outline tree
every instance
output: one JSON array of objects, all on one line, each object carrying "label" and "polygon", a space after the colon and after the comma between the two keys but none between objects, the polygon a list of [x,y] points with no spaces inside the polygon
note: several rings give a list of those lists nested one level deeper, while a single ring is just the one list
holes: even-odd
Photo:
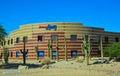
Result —
[{"label": "tree", "polygon": [[[4,46],[3,43],[5,41],[5,37],[7,34],[5,30],[0,23],[0,44]],[[4,60],[7,65],[8,62],[8,55],[9,51],[8,53],[8,48],[3,47],[4,53]],[[2,57],[1,56],[1,58],[2,58]]]},{"label": "tree", "polygon": [[108,45],[104,50],[104,55],[110,57],[119,57],[120,55],[120,42],[115,42],[115,43]]},{"label": "tree", "polygon": [[0,25],[0,43],[4,42],[5,38],[5,37],[7,34],[4,28],[3,28],[1,24]]}]

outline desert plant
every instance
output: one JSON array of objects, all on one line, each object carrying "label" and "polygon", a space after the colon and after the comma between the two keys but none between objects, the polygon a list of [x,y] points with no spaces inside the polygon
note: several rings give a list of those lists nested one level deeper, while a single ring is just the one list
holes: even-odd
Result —
[{"label": "desert plant", "polygon": [[48,42],[48,58],[49,56],[52,60],[52,39],[49,39]]},{"label": "desert plant", "polygon": [[39,45],[35,46],[35,50],[37,58],[37,61],[39,59],[38,52],[39,48],[38,50],[38,46]]},{"label": "desert plant", "polygon": [[23,45],[24,43],[23,48],[23,50],[24,51],[20,50],[23,55],[23,63],[25,66],[26,62],[26,56],[28,53],[28,49],[26,52],[26,47],[27,37],[25,35],[23,38]]},{"label": "desert plant", "polygon": [[67,49],[66,42],[66,37],[64,35],[64,46],[63,46],[65,54],[65,61],[67,61],[67,51],[66,47]]},{"label": "desert plant", "polygon": [[8,63],[9,51],[7,47],[3,47],[4,51],[4,59],[6,65]]},{"label": "desert plant", "polygon": [[98,35],[97,38],[99,42],[99,48],[101,56],[102,61],[104,59],[103,50],[103,40],[101,35]]},{"label": "desert plant", "polygon": [[48,40],[48,44],[47,47],[48,45],[47,51],[48,49],[48,57],[50,57],[50,40]]},{"label": "desert plant", "polygon": [[116,42],[111,44],[110,44],[106,47],[104,49],[104,56],[113,57],[117,57],[115,58],[120,57],[120,42]]},{"label": "desert plant", "polygon": [[58,45],[58,38],[57,36],[56,43],[56,53],[57,53],[56,57],[56,61],[59,61],[59,56],[58,53],[59,55],[58,50],[59,50]]},{"label": "desert plant", "polygon": [[84,54],[87,66],[88,64],[89,66],[89,62],[91,53],[91,43],[90,36],[86,35],[84,35],[83,38],[83,44],[81,44],[82,52]]},{"label": "desert plant", "polygon": [[7,34],[5,30],[0,23],[0,44],[4,45],[2,43],[4,42],[5,38],[5,37]]},{"label": "desert plant", "polygon": [[44,57],[46,58],[42,59],[41,63],[44,65],[49,65],[51,60],[49,57]]},{"label": "desert plant", "polygon": [[79,63],[85,62],[84,61],[84,57],[82,56],[80,56],[76,58],[75,61]]}]

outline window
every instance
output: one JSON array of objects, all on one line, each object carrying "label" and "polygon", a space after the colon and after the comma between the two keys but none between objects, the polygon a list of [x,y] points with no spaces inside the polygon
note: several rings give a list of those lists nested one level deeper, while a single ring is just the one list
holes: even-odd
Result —
[{"label": "window", "polygon": [[52,35],[51,38],[53,41],[56,41],[58,37],[58,35]]},{"label": "window", "polygon": [[2,41],[1,44],[2,47],[4,45]]},{"label": "window", "polygon": [[109,43],[108,42],[108,37],[105,37],[105,42]]},{"label": "window", "polygon": [[102,36],[98,35],[96,37],[96,42],[100,42],[100,37]]},{"label": "window", "polygon": [[52,51],[52,57],[56,57],[56,51]]},{"label": "window", "polygon": [[115,39],[116,42],[119,42],[119,38],[117,36]]},{"label": "window", "polygon": [[13,39],[11,39],[11,44],[13,44]]},{"label": "window", "polygon": [[7,44],[8,42],[8,46],[10,41],[8,40]]},{"label": "window", "polygon": [[2,52],[0,56],[2,59],[3,54]]},{"label": "window", "polygon": [[16,52],[16,57],[19,58],[20,56],[20,52]]},{"label": "window", "polygon": [[71,35],[71,40],[77,40],[77,35]]},{"label": "window", "polygon": [[4,45],[6,45],[6,41],[4,41]]},{"label": "window", "polygon": [[18,36],[16,39],[16,43],[19,43],[20,42],[20,38]]},{"label": "window", "polygon": [[8,58],[9,56],[9,51],[8,53]]},{"label": "window", "polygon": [[44,57],[44,51],[38,51],[38,57]]},{"label": "window", "polygon": [[26,53],[26,59],[28,57],[28,53]]},{"label": "window", "polygon": [[78,56],[77,55],[77,51],[76,50],[72,50],[71,52],[71,56],[74,57]]},{"label": "window", "polygon": [[25,36],[23,38],[23,42],[27,42],[28,38],[29,37]]},{"label": "window", "polygon": [[44,40],[44,36],[38,36],[38,41],[43,41]]},{"label": "window", "polygon": [[11,52],[11,57],[13,57],[13,52]]}]

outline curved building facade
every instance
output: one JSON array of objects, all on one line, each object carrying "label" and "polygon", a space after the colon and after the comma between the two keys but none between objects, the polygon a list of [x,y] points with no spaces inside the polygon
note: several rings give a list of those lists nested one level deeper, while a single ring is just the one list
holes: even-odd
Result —
[{"label": "curved building facade", "polygon": [[[27,38],[26,39],[25,51],[26,50],[29,52],[26,54],[26,58],[29,60],[32,60],[37,59],[37,55],[38,55],[38,60],[39,59],[43,58],[47,56],[51,56],[54,60],[55,59],[57,54],[58,54],[59,59],[64,59],[65,57],[65,48],[67,52],[67,56],[69,59],[75,57],[83,55],[82,52],[81,46],[83,38],[84,35],[88,35],[90,36],[91,44],[91,52],[92,56],[100,56],[100,52],[99,48],[100,44],[99,43],[98,36],[100,36],[102,37],[102,41],[103,47],[105,47],[109,44],[115,42],[119,42],[120,40],[120,33],[111,32],[107,32],[102,28],[91,27],[83,26],[83,24],[81,23],[63,22],[51,22],[49,23],[45,23],[29,24],[21,26],[16,30],[10,33],[10,34],[5,40],[0,47],[0,54],[2,58],[3,56],[3,46],[4,46],[8,47],[9,51],[9,59],[13,59],[20,60],[23,58],[23,54],[21,52],[25,49],[23,48],[24,46],[23,37]],[[38,49],[38,51],[36,55],[36,53],[35,50],[36,46]]]}]

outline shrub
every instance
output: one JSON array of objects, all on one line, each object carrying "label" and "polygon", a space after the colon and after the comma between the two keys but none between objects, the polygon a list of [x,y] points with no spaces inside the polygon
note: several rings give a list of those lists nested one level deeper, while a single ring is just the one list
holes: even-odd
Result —
[{"label": "shrub", "polygon": [[120,55],[120,42],[116,42],[118,43],[115,43],[108,45],[109,46],[105,48],[104,51],[104,56],[113,57],[119,57]]},{"label": "shrub", "polygon": [[51,61],[49,57],[45,57],[41,62],[43,65],[47,65],[50,64],[50,60]]}]

